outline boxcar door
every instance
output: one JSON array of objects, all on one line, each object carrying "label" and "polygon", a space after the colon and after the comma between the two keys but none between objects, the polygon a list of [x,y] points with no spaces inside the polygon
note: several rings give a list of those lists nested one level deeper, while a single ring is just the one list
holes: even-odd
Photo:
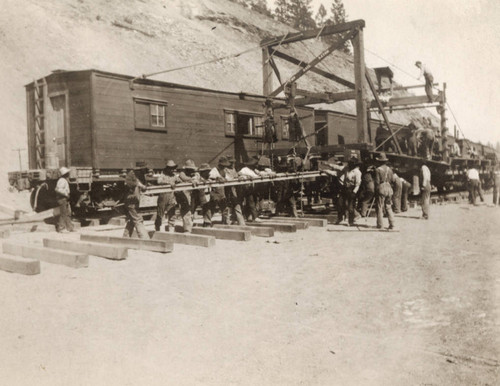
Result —
[{"label": "boxcar door", "polygon": [[67,123],[66,114],[66,94],[49,97],[50,102],[48,108],[48,126],[50,142],[50,148],[49,152],[56,157],[57,167],[63,166],[67,166],[67,132],[66,121]]}]

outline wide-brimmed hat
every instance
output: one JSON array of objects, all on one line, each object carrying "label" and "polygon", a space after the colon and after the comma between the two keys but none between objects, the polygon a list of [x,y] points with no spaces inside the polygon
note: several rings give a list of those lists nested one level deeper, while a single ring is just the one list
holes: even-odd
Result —
[{"label": "wide-brimmed hat", "polygon": [[417,61],[416,60],[415,65],[421,65],[422,64],[421,61]]},{"label": "wide-brimmed hat", "polygon": [[202,163],[198,169],[199,172],[208,171],[210,171],[212,169],[208,163]]},{"label": "wide-brimmed hat", "polygon": [[221,156],[218,162],[219,166],[226,167],[230,167],[231,165],[226,156]]},{"label": "wide-brimmed hat", "polygon": [[176,168],[177,166],[177,164],[172,160],[168,160],[164,168],[164,169],[171,168]]},{"label": "wide-brimmed hat", "polygon": [[70,169],[67,168],[63,166],[63,168],[62,166],[59,170],[61,176],[63,176],[70,173]]},{"label": "wide-brimmed hat", "polygon": [[386,155],[385,152],[381,152],[379,157],[376,157],[376,160],[380,162],[388,162],[389,160]]},{"label": "wide-brimmed hat", "polygon": [[258,163],[257,165],[261,167],[270,168],[271,166],[271,161],[269,157],[265,156],[261,156],[258,161]]},{"label": "wide-brimmed hat", "polygon": [[183,167],[183,169],[197,170],[197,168],[193,160],[191,159],[187,159]]}]

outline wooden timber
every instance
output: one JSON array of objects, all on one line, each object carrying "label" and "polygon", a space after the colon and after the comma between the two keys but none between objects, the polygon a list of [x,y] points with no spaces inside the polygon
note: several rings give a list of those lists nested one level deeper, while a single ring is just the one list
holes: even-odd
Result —
[{"label": "wooden timber", "polygon": [[113,260],[123,260],[127,258],[128,252],[127,248],[125,247],[118,246],[101,243],[58,239],[46,239],[48,238],[42,240],[45,247],[76,252],[82,252],[90,255],[102,257]]},{"label": "wooden timber", "polygon": [[200,235],[187,233],[167,232],[157,232],[159,231],[153,233],[152,239],[154,240],[167,241],[175,243],[193,246],[206,247],[211,247],[215,246],[216,240],[215,236]]},{"label": "wooden timber", "polygon": [[293,223],[287,222],[282,222],[272,221],[268,220],[270,221],[256,222],[252,222],[251,225],[253,227],[270,227],[272,228],[277,232],[292,233],[297,232],[297,225]]},{"label": "wooden timber", "polygon": [[30,258],[54,264],[58,264],[68,266],[74,268],[88,267],[89,260],[87,254],[82,253],[68,252],[55,249],[47,248],[40,246],[36,246],[32,244],[27,244],[15,242],[3,242],[3,252],[10,254]]},{"label": "wooden timber", "polygon": [[217,239],[227,240],[242,241],[249,241],[251,238],[251,232],[246,230],[227,229],[207,228],[197,227],[192,228],[192,233],[200,235],[213,236]]},{"label": "wooden timber", "polygon": [[303,217],[293,218],[287,217],[273,216],[272,219],[275,219],[279,221],[284,220],[295,220],[303,222],[307,222],[309,226],[314,227],[326,227],[327,225],[327,221],[328,220],[319,218]]},{"label": "wooden timber", "polygon": [[0,270],[8,272],[29,275],[35,275],[40,273],[40,261],[34,259],[15,256],[12,255],[0,254]]},{"label": "wooden timber", "polygon": [[270,227],[257,227],[249,225],[240,226],[240,225],[215,224],[214,224],[213,225],[214,228],[229,229],[234,229],[239,230],[250,231],[253,236],[266,237],[270,237],[274,236],[274,228]]},{"label": "wooden timber", "polygon": [[275,216],[279,218],[275,218],[271,217],[270,219],[262,219],[262,223],[265,224],[268,222],[274,223],[278,222],[279,223],[291,223],[295,225],[298,230],[301,230],[306,229],[309,227],[309,223],[306,221],[300,220],[298,217],[297,219],[286,217],[281,217]]},{"label": "wooden timber", "polygon": [[80,236],[81,240],[86,241],[92,241],[100,243],[107,243],[117,245],[125,246],[130,249],[144,250],[163,253],[173,252],[173,243],[168,241],[151,240],[143,239],[128,238],[107,236],[98,234],[93,234],[89,233],[87,234],[81,234]]}]

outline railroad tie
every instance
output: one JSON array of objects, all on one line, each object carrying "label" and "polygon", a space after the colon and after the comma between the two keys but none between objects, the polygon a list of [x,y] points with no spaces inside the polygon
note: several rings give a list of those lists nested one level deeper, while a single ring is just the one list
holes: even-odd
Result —
[{"label": "railroad tie", "polygon": [[163,253],[173,252],[173,243],[168,241],[164,241],[145,239],[132,238],[120,237],[115,237],[98,234],[90,233],[85,233],[80,235],[80,239],[83,241],[90,241],[100,243],[112,244],[122,246],[131,249],[144,250]]},{"label": "railroad tie", "polygon": [[89,242],[72,240],[52,239],[45,238],[43,241],[44,246],[49,248],[65,250],[69,251],[86,253],[90,255],[107,258],[113,260],[123,260],[127,258],[128,250],[126,247],[117,245],[112,245],[101,243]]},{"label": "railroad tie", "polygon": [[251,232],[245,230],[227,229],[211,228],[195,227],[191,230],[193,234],[213,236],[217,239],[227,240],[242,241],[249,241],[251,238]]},{"label": "railroad tie", "polygon": [[3,251],[8,254],[29,258],[46,262],[48,263],[64,265],[74,268],[78,268],[87,267],[89,262],[88,254],[74,252],[62,251],[57,249],[47,248],[30,244],[15,242],[3,242]]},{"label": "railroad tie", "polygon": [[207,247],[214,247],[216,238],[214,236],[200,235],[185,233],[156,232],[153,233],[152,239],[154,240],[167,241],[175,243],[188,245],[192,246]]},{"label": "railroad tie", "polygon": [[21,257],[12,255],[0,254],[0,270],[8,272],[21,274],[28,275],[35,275],[41,273],[40,265],[40,261],[35,259]]}]

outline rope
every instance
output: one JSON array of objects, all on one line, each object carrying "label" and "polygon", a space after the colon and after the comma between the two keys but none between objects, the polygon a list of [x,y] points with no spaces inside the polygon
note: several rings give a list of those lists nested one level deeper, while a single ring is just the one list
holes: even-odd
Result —
[{"label": "rope", "polygon": [[143,75],[132,79],[132,82],[140,78],[145,79],[149,77],[165,73],[172,72],[208,64],[214,63],[220,61],[238,57],[244,54],[261,48],[260,46],[256,46],[238,53],[225,56],[206,61],[170,69],[160,71]]}]

